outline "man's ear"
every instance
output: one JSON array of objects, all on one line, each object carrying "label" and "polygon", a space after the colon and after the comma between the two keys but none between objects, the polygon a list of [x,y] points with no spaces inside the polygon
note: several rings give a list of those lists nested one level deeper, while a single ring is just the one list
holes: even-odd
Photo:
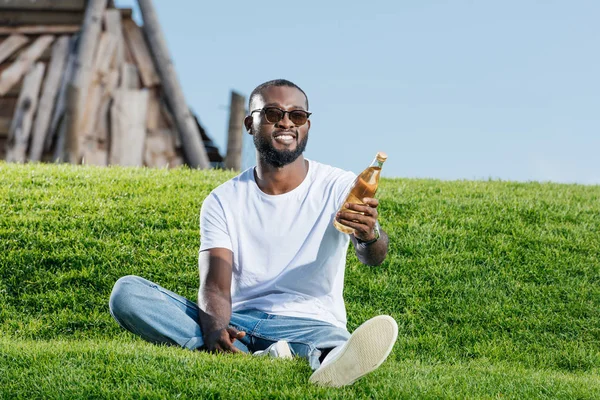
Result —
[{"label": "man's ear", "polygon": [[244,120],[244,124],[246,129],[249,134],[252,134],[251,129],[253,121],[253,117],[251,115],[247,115]]}]

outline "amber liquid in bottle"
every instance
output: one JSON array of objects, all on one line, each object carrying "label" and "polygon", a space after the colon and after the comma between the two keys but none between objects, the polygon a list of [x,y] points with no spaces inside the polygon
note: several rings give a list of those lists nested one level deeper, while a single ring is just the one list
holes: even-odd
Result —
[{"label": "amber liquid in bottle", "polygon": [[[350,210],[345,207],[345,203],[364,204],[362,199],[366,197],[374,197],[378,187],[382,164],[387,158],[387,154],[379,152],[375,159],[356,179],[346,199],[339,210],[340,211],[346,211],[354,213],[358,213],[356,211]],[[348,234],[354,233],[354,229],[341,224],[334,219],[334,226],[341,232]]]}]

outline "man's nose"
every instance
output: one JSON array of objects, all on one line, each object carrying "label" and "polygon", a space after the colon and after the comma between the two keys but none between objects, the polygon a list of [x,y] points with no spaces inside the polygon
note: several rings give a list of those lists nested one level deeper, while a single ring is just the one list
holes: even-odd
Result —
[{"label": "man's nose", "polygon": [[294,124],[289,117],[289,113],[285,112],[287,113],[284,113],[283,117],[276,125],[282,128],[288,129],[294,126]]}]

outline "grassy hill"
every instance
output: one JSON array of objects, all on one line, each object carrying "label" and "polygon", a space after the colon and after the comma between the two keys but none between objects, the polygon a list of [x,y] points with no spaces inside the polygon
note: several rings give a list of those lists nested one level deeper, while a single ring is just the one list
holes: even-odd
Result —
[{"label": "grassy hill", "polygon": [[311,371],[306,362],[199,353],[147,344],[121,329],[108,313],[108,298],[114,282],[122,275],[137,274],[195,300],[198,284],[199,209],[205,196],[216,186],[234,175],[230,172],[214,171],[78,167],[67,165],[17,165],[0,163],[0,398],[478,398],[600,398],[600,186],[502,182],[384,179],[379,192],[381,224],[391,237],[389,257],[381,267],[364,267],[349,251],[345,295],[351,331],[367,318],[383,313],[392,315],[399,323],[399,338],[391,356],[380,369],[349,387],[338,389],[317,388],[307,382]]}]

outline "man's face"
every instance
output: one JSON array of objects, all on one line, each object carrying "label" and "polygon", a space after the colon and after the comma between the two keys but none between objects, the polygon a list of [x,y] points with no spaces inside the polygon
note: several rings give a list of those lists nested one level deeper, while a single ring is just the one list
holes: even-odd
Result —
[{"label": "man's face", "polygon": [[[245,125],[249,133],[253,135],[253,140],[260,157],[268,164],[276,168],[280,168],[295,161],[305,150],[307,143],[310,126],[310,120],[300,126],[295,125],[290,119],[287,112],[280,121],[273,123],[267,121],[263,112],[256,112],[245,118]],[[306,111],[306,99],[303,93],[294,87],[281,86],[279,87],[269,87],[263,90],[262,94],[254,98],[251,105],[251,111],[268,107],[275,107],[285,111],[300,110]]]}]

